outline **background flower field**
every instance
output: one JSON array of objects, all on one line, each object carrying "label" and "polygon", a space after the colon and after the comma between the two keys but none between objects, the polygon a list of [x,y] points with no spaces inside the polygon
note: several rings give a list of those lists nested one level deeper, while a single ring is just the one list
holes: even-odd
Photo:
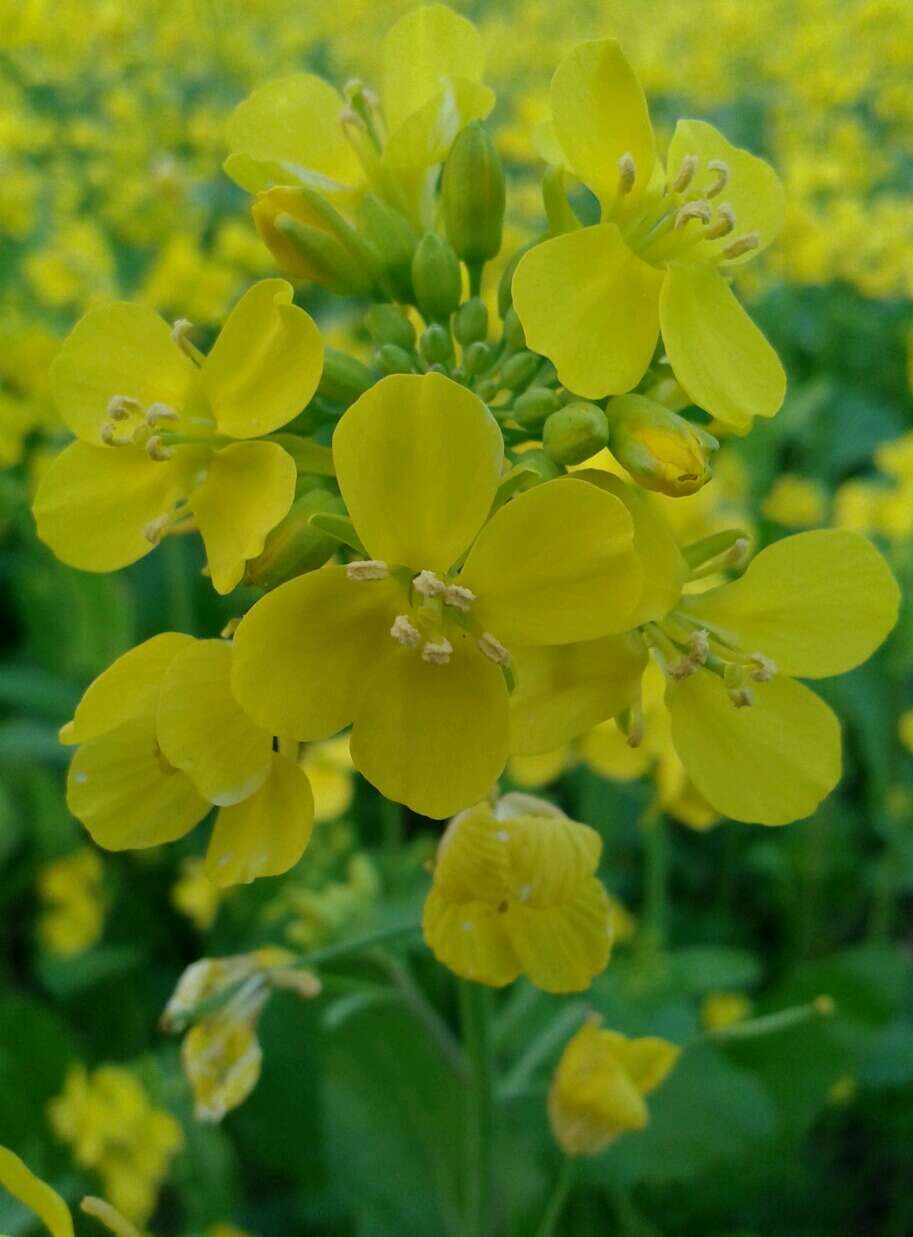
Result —
[{"label": "background flower field", "polygon": [[[83,311],[113,299],[137,299],[170,319],[188,317],[209,344],[242,291],[276,269],[249,219],[247,198],[222,173],[227,115],[252,88],[303,66],[337,81],[376,74],[379,37],[411,3],[167,0],[26,0],[0,6],[0,851],[0,1143],[13,1148],[69,1201],[98,1192],[152,1234],[413,1235],[455,1231],[462,1095],[446,1057],[457,1004],[452,978],[416,938],[354,958],[332,953],[341,942],[418,920],[439,826],[381,799],[352,769],[344,738],[310,746],[306,759],[319,821],[311,847],[289,875],[222,892],[206,881],[198,832],[167,848],[113,855],[94,847],[63,801],[67,752],[56,740],[88,682],[131,646],[167,629],[208,636],[240,611],[199,576],[203,550],[188,538],[169,537],[157,554],[112,576],[65,568],[36,539],[29,503],[44,469],[66,437],[48,395],[47,366]],[[544,1079],[588,1009],[620,1032],[686,1042],[697,1034],[830,996],[835,1013],[741,1041],[737,1035],[691,1049],[650,1104],[651,1123],[583,1166],[559,1232],[735,1236],[913,1232],[909,1176],[913,1154],[913,613],[906,599],[894,634],[862,669],[817,687],[844,720],[844,780],[812,818],[777,831],[718,820],[679,777],[662,742],[635,757],[606,726],[558,753],[512,761],[505,786],[547,793],[604,838],[600,875],[614,899],[616,946],[610,966],[581,998],[550,998],[522,980],[498,998],[495,1037],[504,1072],[496,1154],[507,1235],[531,1233],[558,1163],[545,1115]],[[784,234],[741,281],[753,314],[785,362],[790,392],[778,417],[722,444],[712,486],[689,498],[663,500],[670,522],[690,540],[738,522],[763,544],[819,524],[867,533],[890,561],[906,598],[913,579],[913,7],[905,0],[622,0],[453,3],[480,27],[498,100],[492,124],[513,190],[502,258],[541,227],[540,168],[534,140],[554,63],[580,38],[616,34],[643,82],[663,139],[679,114],[709,119],[778,168],[789,199]],[[181,973],[193,960],[278,945],[326,960],[318,1000],[277,991],[261,1019],[262,1077],[250,1098],[220,1124],[196,1121],[177,1041],[158,1022]],[[304,285],[295,298],[315,316],[328,342],[371,353],[354,306]],[[0,1231],[30,1233],[33,1217],[0,1195]]]}]

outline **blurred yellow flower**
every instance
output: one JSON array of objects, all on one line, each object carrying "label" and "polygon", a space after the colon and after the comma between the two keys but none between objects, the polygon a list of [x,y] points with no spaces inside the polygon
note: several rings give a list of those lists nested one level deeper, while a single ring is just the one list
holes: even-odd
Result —
[{"label": "blurred yellow flower", "polygon": [[222,896],[221,888],[212,882],[207,875],[205,862],[199,858],[188,857],[181,861],[179,877],[172,886],[170,893],[170,900],[175,909],[187,917],[200,932],[206,932],[213,924],[217,915]]},{"label": "blurred yellow flower", "polygon": [[102,886],[103,868],[100,858],[93,850],[85,847],[44,866],[40,871],[37,884],[39,896],[47,906],[40,917],[38,931],[43,947],[59,957],[72,957],[85,951],[99,940],[103,932],[106,903]]},{"label": "blurred yellow flower", "polygon": [[729,992],[712,992],[705,995],[700,1008],[700,1019],[702,1027],[706,1030],[721,1030],[740,1022],[750,1015],[752,1008],[752,1000],[743,993]]},{"label": "blurred yellow flower", "polygon": [[777,477],[761,505],[762,515],[788,528],[809,528],[822,524],[826,518],[826,494],[819,482],[795,473],[785,473]]}]

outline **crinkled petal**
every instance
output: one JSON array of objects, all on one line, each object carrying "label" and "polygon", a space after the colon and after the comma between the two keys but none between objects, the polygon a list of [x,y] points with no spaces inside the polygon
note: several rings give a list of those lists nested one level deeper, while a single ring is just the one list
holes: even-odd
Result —
[{"label": "crinkled petal", "polygon": [[491,805],[484,801],[462,812],[450,822],[440,841],[434,867],[434,885],[446,900],[453,902],[487,901],[497,906],[508,894],[508,829],[495,818]]},{"label": "crinkled petal", "polygon": [[571,477],[536,486],[501,507],[481,532],[467,559],[460,580],[478,595],[471,612],[478,623],[507,645],[550,645],[581,641],[627,629],[641,592],[642,570],[633,548],[633,523],[622,502],[599,488]]},{"label": "crinkled petal", "polygon": [[591,398],[627,392],[639,383],[652,359],[659,332],[659,299],[663,276],[658,269],[641,260],[626,244],[614,222],[570,231],[534,246],[521,258],[513,278],[513,299],[530,348],[548,357],[555,364],[561,383],[578,395]]},{"label": "crinkled petal", "polygon": [[153,637],[119,657],[90,684],[76,709],[73,719],[62,728],[59,738],[64,744],[81,743],[104,734],[130,719],[139,716],[154,717],[161,683],[168,667],[177,655],[194,644],[194,637],[176,632],[166,632]]},{"label": "crinkled petal", "polygon": [[619,179],[619,160],[626,154],[633,157],[636,170],[634,185],[626,196],[626,204],[636,202],[649,184],[655,161],[655,144],[645,96],[638,80],[614,38],[581,43],[564,57],[554,75],[551,86],[551,105],[555,132],[572,170],[599,198],[607,215],[618,199]]},{"label": "crinkled petal", "polygon": [[181,1046],[181,1060],[194,1097],[194,1116],[198,1121],[218,1122],[230,1111],[239,1106],[253,1090],[259,1080],[262,1064],[262,1050],[256,1035],[255,1023],[248,1019],[233,1017],[230,1012],[218,1012],[197,1022],[187,1031]]},{"label": "crinkled petal", "polygon": [[397,594],[390,581],[350,581],[343,566],[327,566],[292,580],[267,594],[248,612],[234,635],[232,690],[253,720],[271,733],[304,740],[326,739],[354,720],[357,703],[373,665],[392,642],[388,631],[396,614]]},{"label": "crinkled petal", "polygon": [[158,747],[154,718],[146,716],[127,721],[112,731],[80,746],[71,763],[67,783],[67,802],[71,811],[85,826],[97,845],[113,851],[150,847],[178,839],[191,830],[210,809],[210,804],[200,796],[187,776],[168,764]]},{"label": "crinkled petal", "polygon": [[400,18],[390,29],[383,41],[382,101],[388,129],[392,133],[426,104],[440,94],[444,77],[458,77],[476,84],[481,81],[484,65],[484,56],[479,33],[472,23],[443,4],[420,6]]},{"label": "crinkled petal", "polygon": [[314,802],[308,777],[298,765],[283,755],[272,753],[269,776],[256,792],[237,804],[222,808],[217,816],[206,857],[205,871],[211,882],[220,887],[250,882],[259,877],[280,875],[297,864],[309,842],[314,824]]},{"label": "crinkled petal", "polygon": [[287,514],[294,499],[297,471],[291,456],[279,444],[268,442],[244,442],[232,444],[215,453],[205,471],[205,478],[190,494],[190,504],[204,542],[213,585],[218,593],[227,594],[239,583],[244,573],[245,563],[262,553],[267,535]]},{"label": "crinkled petal", "polygon": [[308,313],[292,304],[293,288],[283,279],[265,279],[250,288],[232,310],[202,367],[202,382],[220,432],[234,438],[250,438],[267,434],[288,422],[308,404],[321,378],[323,363],[323,344],[318,328]]},{"label": "crinkled petal", "polygon": [[173,658],[162,681],[157,710],[157,731],[159,743],[168,761],[188,775],[200,793],[213,804],[224,806],[238,803],[259,789],[269,774],[272,762],[272,736],[252,722],[236,701],[230,690],[232,651],[228,642],[213,639],[193,641]]},{"label": "crinkled petal", "polygon": [[434,887],[429,893],[423,909],[423,930],[426,943],[440,962],[462,978],[496,987],[502,987],[512,982],[520,974],[521,968],[505,929],[505,917],[495,906],[483,901],[450,902]]},{"label": "crinkled petal", "polygon": [[508,836],[507,843],[511,896],[531,908],[540,909],[571,901],[579,889],[597,869],[603,843],[598,833],[590,827],[560,816],[520,815],[501,821],[501,828]]},{"label": "crinkled petal", "polygon": [[0,1184],[15,1198],[39,1217],[54,1237],[73,1237],[74,1230],[70,1211],[60,1195],[31,1171],[21,1158],[5,1147],[0,1147]]},{"label": "crinkled petal", "polygon": [[746,654],[758,651],[773,659],[781,673],[811,678],[827,677],[848,671],[868,658],[886,637],[896,622],[900,600],[900,590],[885,560],[869,541],[861,535],[843,530],[817,530],[786,537],[761,551],[740,579],[687,600],[687,610]]},{"label": "crinkled petal", "polygon": [[669,682],[666,692],[674,745],[689,775],[703,796],[721,815],[749,823],[781,825],[809,816],[839,781],[841,770],[841,742],[839,721],[828,706],[810,690],[795,680],[778,676],[766,683],[754,685],[754,705],[736,709],[721,678],[703,669],[685,679]]},{"label": "crinkled petal", "polygon": [[539,988],[554,993],[583,991],[607,965],[611,949],[612,931],[611,909],[606,892],[597,879],[589,878],[572,900],[543,909],[512,901],[504,915],[506,931],[525,974]]},{"label": "crinkled petal", "polygon": [[333,436],[333,452],[339,486],[356,530],[372,557],[416,569],[447,571],[479,530],[492,504],[500,477],[504,441],[495,420],[478,397],[442,374],[396,375],[383,379],[359,398],[342,417]]},{"label": "crinkled petal", "polygon": [[500,668],[483,656],[468,637],[456,638],[448,632],[455,645],[448,665],[429,664],[422,659],[417,649],[406,649],[391,640],[370,669],[356,713],[350,745],[354,766],[388,799],[400,802],[426,816],[443,819],[484,798],[502,773],[508,753],[508,691]]},{"label": "crinkled petal", "polygon": [[99,307],[86,314],[69,334],[49,370],[50,387],[61,419],[84,443],[100,445],[102,425],[106,422],[108,402],[116,395],[132,397],[145,407],[160,401],[181,412],[196,382],[196,371],[191,361],[173,342],[169,326],[157,313],[142,305],[117,302]]},{"label": "crinkled petal", "polygon": [[660,312],[663,341],[676,377],[693,403],[740,431],[749,428],[754,416],[771,417],[779,411],[786,393],[786,375],[775,351],[736,298],[726,279],[711,266],[669,267],[662,285]]},{"label": "crinkled petal", "polygon": [[39,536],[65,564],[88,571],[103,572],[118,570],[150,553],[156,543],[144,534],[148,524],[171,511],[187,490],[186,475],[179,457],[169,461],[153,461],[141,447],[89,446],[82,442],[73,442],[56,457],[43,474],[32,506]]}]

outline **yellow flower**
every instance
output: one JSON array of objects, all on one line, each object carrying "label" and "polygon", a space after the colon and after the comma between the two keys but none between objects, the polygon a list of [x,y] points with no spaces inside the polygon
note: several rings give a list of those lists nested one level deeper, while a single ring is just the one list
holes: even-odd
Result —
[{"label": "yellow flower", "polygon": [[725,992],[708,993],[701,1004],[700,1017],[702,1027],[707,1030],[721,1030],[744,1020],[750,1014],[752,1007],[752,1000],[743,993]]},{"label": "yellow flower", "polygon": [[521,260],[513,280],[514,301],[530,347],[552,359],[565,386],[590,399],[635,388],[651,362],[659,333],[677,379],[693,402],[734,427],[746,429],[754,416],[776,414],[785,394],[785,375],[776,354],[734,297],[727,278],[745,261],[771,243],[781,227],[784,205],[781,183],[767,163],[732,145],[708,123],[680,120],[670,144],[665,171],[656,158],[655,141],[642,89],[614,39],[578,45],[560,64],[550,85],[554,154],[596,194],[601,206],[601,223],[568,231],[532,248]]},{"label": "yellow flower", "polygon": [[763,516],[786,527],[813,527],[825,521],[826,507],[826,497],[820,483],[795,473],[785,473],[777,478],[763,502],[761,508]]},{"label": "yellow flower", "polygon": [[350,748],[355,767],[385,795],[429,816],[443,818],[484,797],[505,766],[508,744],[508,678],[512,653],[523,646],[561,644],[628,627],[640,590],[640,567],[632,546],[631,518],[615,497],[574,479],[546,482],[505,503],[488,519],[502,472],[503,439],[493,418],[477,396],[440,374],[390,376],[369,389],[341,418],[332,441],[337,480],[366,557],[346,565],[331,565],[289,581],[262,598],[241,622],[235,637],[233,690],[254,721],[274,732],[309,741],[323,739],[353,723]]},{"label": "yellow flower", "polygon": [[187,917],[200,932],[206,932],[215,921],[222,896],[220,888],[213,883],[206,874],[206,866],[202,860],[191,857],[182,860],[178,879],[171,888],[170,899],[173,906],[181,913]]},{"label": "yellow flower", "polygon": [[273,750],[273,736],[254,725],[231,696],[229,685],[232,649],[224,640],[199,640],[177,633],[161,633],[122,656],[89,686],[72,719],[61,731],[62,742],[80,744],[70,766],[67,785],[67,804],[98,844],[110,850],[138,849],[176,840],[190,831],[216,804],[219,808],[207,852],[205,869],[208,879],[219,887],[287,871],[300,858],[310,838],[313,822],[313,802],[308,779],[293,757]]},{"label": "yellow flower", "polygon": [[102,935],[105,911],[105,901],[101,886],[103,871],[99,856],[89,848],[83,848],[42,867],[38,880],[38,892],[43,901],[48,904],[39,921],[39,933],[43,946],[50,952],[60,957],[69,957],[80,954],[96,943]]},{"label": "yellow flower", "polygon": [[92,571],[114,570],[146,555],[172,525],[192,517],[203,536],[215,589],[228,593],[241,579],[245,561],[261,553],[267,533],[285,516],[295,496],[296,470],[291,457],[275,442],[250,440],[270,433],[295,416],[311,399],[321,375],[323,348],[317,328],[307,313],[291,304],[292,288],[283,280],[264,280],[249,290],[231,313],[210,353],[197,369],[163,319],[141,305],[113,304],[91,311],[72,331],[51,369],[52,390],[62,419],[77,437],[44,473],[33,505],[40,537],[69,565]]},{"label": "yellow flower", "polygon": [[523,974],[540,989],[557,993],[584,990],[608,962],[612,935],[612,914],[606,891],[595,875],[603,843],[595,830],[571,820],[549,803],[521,794],[505,795],[496,806],[484,802],[459,814],[449,824],[439,845],[432,886],[423,909],[424,937],[438,960],[462,977],[499,988]]},{"label": "yellow flower", "polygon": [[347,811],[351,804],[354,794],[353,776],[354,770],[349,749],[348,736],[341,736],[321,743],[308,745],[304,750],[299,763],[309,777],[314,797],[315,809],[315,822],[319,823],[336,819]]},{"label": "yellow flower", "polygon": [[554,1135],[565,1154],[573,1157],[598,1155],[622,1133],[643,1128],[648,1124],[649,1112],[644,1097],[656,1089],[677,1062],[681,1048],[659,1038],[629,1039],[615,1031],[599,1029],[598,1020],[590,1019],[568,1042],[557,1067],[548,1100],[549,1115]]}]

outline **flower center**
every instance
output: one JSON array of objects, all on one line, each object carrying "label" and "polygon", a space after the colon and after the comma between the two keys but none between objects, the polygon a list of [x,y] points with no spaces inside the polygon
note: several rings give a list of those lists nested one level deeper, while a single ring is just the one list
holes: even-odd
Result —
[{"label": "flower center", "polygon": [[204,416],[185,416],[169,405],[156,401],[146,407],[137,399],[130,395],[116,394],[109,400],[99,434],[102,444],[113,447],[134,446],[143,447],[151,460],[162,462],[172,459],[177,446],[214,446],[219,437],[215,432],[215,420]]}]

